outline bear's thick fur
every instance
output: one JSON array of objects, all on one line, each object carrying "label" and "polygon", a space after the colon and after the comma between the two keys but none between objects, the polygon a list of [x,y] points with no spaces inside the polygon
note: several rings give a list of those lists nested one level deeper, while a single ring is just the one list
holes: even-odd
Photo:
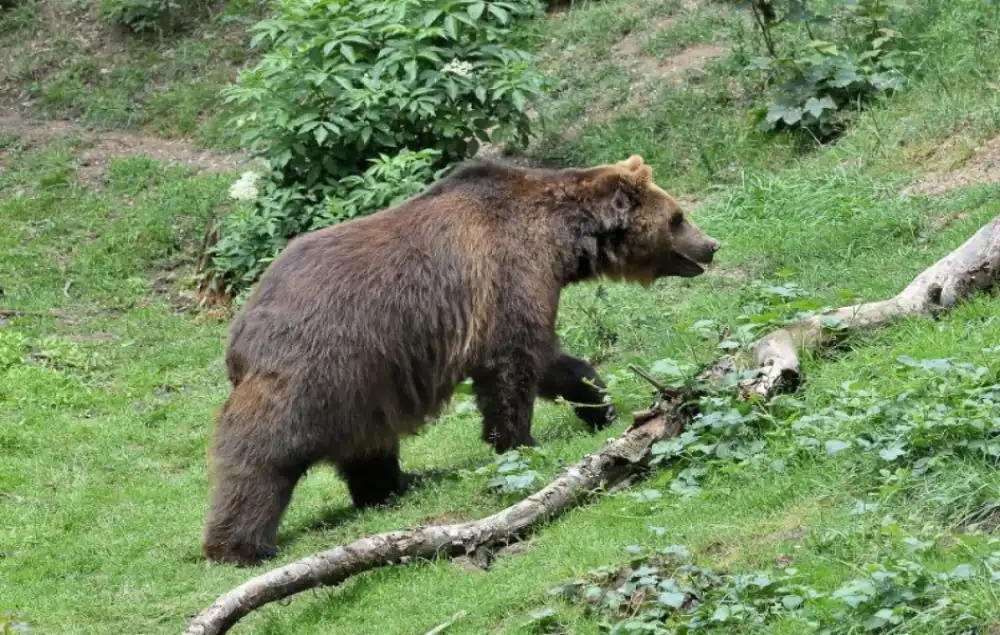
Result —
[{"label": "bear's thick fur", "polygon": [[312,464],[326,461],[338,468],[357,507],[376,505],[405,490],[410,477],[399,468],[399,439],[415,432],[447,403],[458,383],[471,376],[482,419],[482,437],[498,452],[533,443],[531,424],[534,399],[564,397],[593,430],[604,428],[615,416],[614,407],[603,400],[603,384],[591,364],[560,352],[554,328],[561,291],[570,284],[603,276],[649,284],[663,276],[697,276],[720,246],[686,218],[676,201],[652,182],[652,170],[636,155],[626,161],[584,169],[524,169],[489,163],[468,163],[399,206],[295,238],[271,265],[230,327],[226,359],[232,390],[220,413],[210,456],[214,483],[203,543],[204,556],[213,561],[255,564],[276,554],[276,530],[298,480]]}]

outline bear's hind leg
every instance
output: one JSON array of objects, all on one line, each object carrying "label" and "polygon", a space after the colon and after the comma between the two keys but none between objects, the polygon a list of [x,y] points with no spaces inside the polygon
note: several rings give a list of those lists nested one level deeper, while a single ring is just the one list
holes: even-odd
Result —
[{"label": "bear's hind leg", "polygon": [[349,460],[336,462],[337,470],[346,482],[354,505],[360,509],[379,506],[388,503],[393,496],[403,495],[414,479],[413,475],[402,471],[399,459],[399,445],[398,441],[391,447],[383,450],[373,451],[362,457],[356,457]]},{"label": "bear's hind leg", "polygon": [[215,464],[215,480],[203,544],[205,558],[217,562],[253,566],[277,555],[276,537],[279,522],[291,499],[293,490],[308,466],[302,465],[279,468],[244,458],[229,457]]},{"label": "bear's hind leg", "polygon": [[250,565],[259,564],[277,554],[276,540],[279,523],[299,480],[318,457],[310,453],[310,439],[303,434],[304,422],[296,418],[299,414],[287,406],[289,401],[279,382],[270,377],[253,376],[245,379],[234,390],[223,406],[210,455],[213,486],[203,539],[203,553],[210,561]]},{"label": "bear's hind leg", "polygon": [[615,405],[604,402],[605,385],[592,365],[583,360],[560,352],[546,368],[539,385],[539,397],[551,400],[561,397],[572,404],[576,416],[583,421],[594,431],[603,429],[612,423],[617,415]]}]

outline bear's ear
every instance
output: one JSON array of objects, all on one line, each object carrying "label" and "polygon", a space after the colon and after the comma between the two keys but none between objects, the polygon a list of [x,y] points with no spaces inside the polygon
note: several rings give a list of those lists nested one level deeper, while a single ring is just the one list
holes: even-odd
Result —
[{"label": "bear's ear", "polygon": [[618,162],[616,165],[620,166],[632,172],[637,170],[644,165],[643,158],[639,155],[632,155],[626,160]]},{"label": "bear's ear", "polygon": [[597,203],[596,215],[600,231],[608,232],[627,228],[631,223],[637,204],[636,190],[630,175],[614,174],[607,174],[600,181],[595,192]]}]

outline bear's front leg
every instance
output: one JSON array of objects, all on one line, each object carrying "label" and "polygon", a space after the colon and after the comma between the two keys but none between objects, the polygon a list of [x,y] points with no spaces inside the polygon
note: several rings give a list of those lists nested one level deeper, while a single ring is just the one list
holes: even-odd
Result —
[{"label": "bear's front leg", "polygon": [[473,375],[473,383],[477,404],[483,419],[482,439],[493,446],[496,453],[501,454],[518,447],[538,445],[531,434],[531,424],[534,404],[541,372],[541,362],[535,354],[513,352],[493,361],[488,369],[481,370]]},{"label": "bear's front leg", "polygon": [[586,361],[563,353],[558,353],[545,369],[539,384],[538,394],[541,398],[552,400],[561,397],[572,404],[575,414],[594,431],[603,430],[617,418],[616,408],[611,402],[605,402],[605,385],[594,367]]}]

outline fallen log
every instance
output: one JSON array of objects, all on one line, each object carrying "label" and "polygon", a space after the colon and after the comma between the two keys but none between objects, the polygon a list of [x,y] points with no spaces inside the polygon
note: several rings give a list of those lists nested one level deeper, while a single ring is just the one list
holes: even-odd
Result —
[{"label": "fallen log", "polygon": [[688,402],[692,395],[690,391],[667,389],[660,402],[651,409],[635,413],[633,424],[619,437],[611,441],[599,452],[586,456],[546,487],[512,506],[481,520],[444,525],[427,526],[373,535],[343,546],[336,547],[277,568],[252,579],[223,595],[189,623],[184,635],[216,635],[225,633],[243,617],[257,608],[311,588],[334,585],[362,572],[381,567],[409,562],[415,559],[464,555],[519,539],[528,529],[579,504],[582,499],[613,486],[646,469],[654,443],[679,435],[689,417]]},{"label": "fallen log", "polygon": [[922,272],[896,296],[886,300],[863,303],[836,309],[802,320],[774,331],[756,341],[753,346],[753,358],[761,373],[740,383],[740,396],[745,399],[754,394],[766,398],[778,393],[794,391],[801,382],[802,374],[798,351],[804,348],[817,348],[827,343],[832,333],[825,325],[837,324],[849,329],[871,329],[883,326],[902,316],[932,316],[952,308],[960,301],[975,292],[987,290],[995,284],[1000,273],[1000,216],[985,225],[959,247]]}]

